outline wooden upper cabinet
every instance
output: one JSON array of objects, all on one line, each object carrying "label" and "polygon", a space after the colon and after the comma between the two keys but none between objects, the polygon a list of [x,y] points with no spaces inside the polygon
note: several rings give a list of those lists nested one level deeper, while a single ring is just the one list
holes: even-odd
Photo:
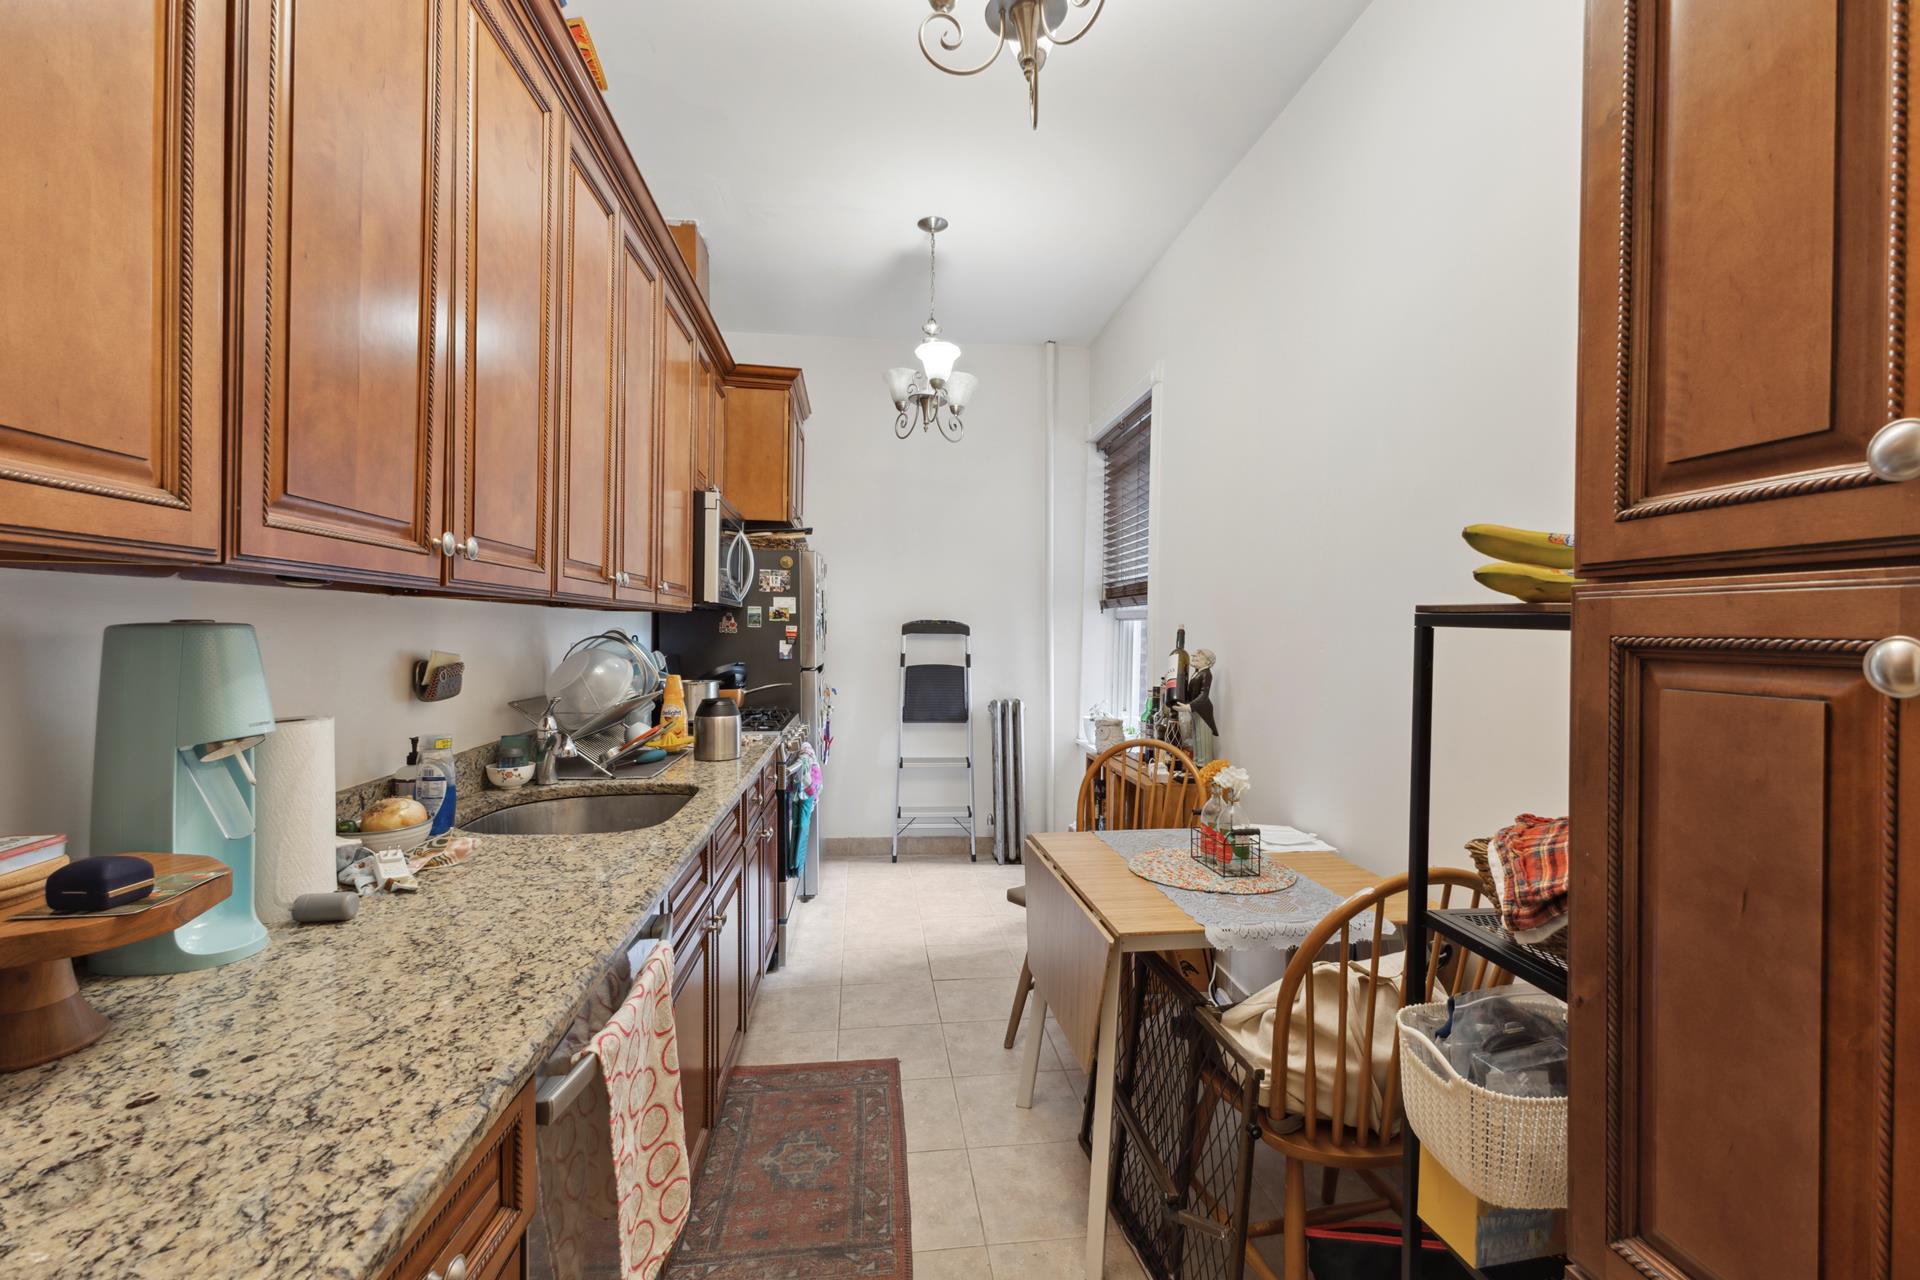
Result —
[{"label": "wooden upper cabinet", "polygon": [[558,548],[555,594],[602,602],[612,599],[616,586],[619,429],[616,379],[620,357],[619,269],[624,250],[619,209],[608,183],[584,147],[584,139],[576,137],[569,151],[564,208],[563,394],[559,457]]},{"label": "wooden upper cabinet", "polygon": [[1902,811],[1920,802],[1920,704],[1880,696],[1862,676],[1862,654],[1885,636],[1920,631],[1920,579],[1909,569],[1890,582],[1864,577],[1759,588],[1753,579],[1581,594],[1574,636],[1574,742],[1573,823],[1571,1190],[1573,1274],[1605,1280],[1903,1276],[1920,1246],[1920,1222],[1899,1207],[1920,1197],[1920,1022],[1897,1013],[1920,978],[1920,949],[1901,943],[1920,922],[1920,878],[1906,873],[1920,856],[1920,821]]},{"label": "wooden upper cabinet", "polygon": [[724,443],[726,496],[747,521],[799,527],[803,520],[804,438],[801,425],[810,410],[801,369],[737,364],[727,378],[727,427]]},{"label": "wooden upper cabinet", "polygon": [[233,558],[239,562],[374,579],[438,583],[446,561],[439,542],[445,510],[448,279],[453,256],[450,213],[454,36],[450,9],[434,0],[248,0],[246,29],[247,95],[242,163],[243,258],[237,352],[241,391],[234,433]]},{"label": "wooden upper cabinet", "polygon": [[663,284],[659,265],[629,224],[622,239],[619,262],[620,325],[619,416],[619,481],[616,508],[618,585],[615,599],[642,607],[653,604],[657,590],[659,480],[658,433]]},{"label": "wooden upper cabinet", "polygon": [[507,0],[460,0],[458,272],[455,288],[453,467],[451,524],[458,553],[452,560],[452,581],[486,592],[548,594],[555,550],[552,508],[556,451],[557,207],[563,187],[563,117],[554,91],[519,24],[522,16]]},{"label": "wooden upper cabinet", "polygon": [[215,0],[83,0],[55,5],[22,1],[0,5],[0,49],[9,50],[0,87],[0,367],[0,547],[64,556],[210,561],[221,555],[226,4]]},{"label": "wooden upper cabinet", "polygon": [[1731,4],[1589,0],[1581,289],[1578,554],[1584,570],[1769,563],[1883,555],[1920,546],[1920,483],[1885,484],[1865,465],[1869,440],[1887,422],[1920,413],[1920,374],[1909,304],[1908,44],[1887,4],[1792,0]]},{"label": "wooden upper cabinet", "polygon": [[788,523],[795,528],[805,527],[805,431],[803,421],[796,417],[791,425],[791,467],[788,494]]},{"label": "wooden upper cabinet", "polygon": [[693,561],[692,492],[695,394],[697,389],[697,338],[677,295],[668,290],[664,315],[657,445],[659,512],[657,539],[657,598],[663,608],[690,608]]},{"label": "wooden upper cabinet", "polygon": [[711,358],[703,345],[696,347],[696,373],[692,470],[692,486],[697,491],[714,487],[714,413],[716,402],[717,375]]}]

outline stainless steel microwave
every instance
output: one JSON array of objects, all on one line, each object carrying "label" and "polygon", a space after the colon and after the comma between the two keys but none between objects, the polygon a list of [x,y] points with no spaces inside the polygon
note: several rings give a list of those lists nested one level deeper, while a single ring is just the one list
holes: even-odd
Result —
[{"label": "stainless steel microwave", "polygon": [[749,539],[744,518],[714,488],[696,494],[694,598],[695,606],[740,607],[753,583],[756,568],[754,550]]}]

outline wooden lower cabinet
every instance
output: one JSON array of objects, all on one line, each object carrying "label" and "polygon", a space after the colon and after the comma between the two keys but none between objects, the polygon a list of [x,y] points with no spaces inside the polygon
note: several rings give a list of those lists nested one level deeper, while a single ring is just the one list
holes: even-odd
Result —
[{"label": "wooden lower cabinet", "polygon": [[757,958],[754,968],[756,983],[771,961],[778,926],[779,842],[777,801],[770,800],[761,808],[760,833],[757,841],[760,854],[756,869],[758,882],[755,894],[754,933],[753,947]]},{"label": "wooden lower cabinet", "polygon": [[709,935],[702,922],[691,929],[688,942],[676,949],[674,1009],[685,1131],[690,1162],[697,1168],[703,1156],[717,1104],[710,1043],[712,998]]},{"label": "wooden lower cabinet", "polygon": [[523,1242],[536,1202],[534,1135],[534,1087],[531,1082],[524,1087],[448,1185],[381,1274],[383,1280],[426,1280],[431,1276],[446,1277],[462,1271],[468,1280],[516,1280],[525,1274]]},{"label": "wooden lower cabinet", "polygon": [[713,1069],[716,1081],[716,1103],[722,1097],[738,1056],[747,1023],[749,955],[743,893],[744,860],[736,855],[730,868],[719,875],[713,901],[714,928],[710,961],[713,977]]},{"label": "wooden lower cabinet", "polygon": [[1577,1274],[1607,1280],[1913,1275],[1920,1260],[1920,1220],[1896,1208],[1920,1200],[1920,946],[1920,876],[1899,871],[1920,856],[1920,710],[1872,689],[1861,671],[1864,652],[1884,636],[1920,634],[1920,571],[1659,585],[1584,590],[1575,607],[1572,988],[1571,1255]]},{"label": "wooden lower cabinet", "polygon": [[[217,0],[77,0],[64,4],[0,3],[0,41],[8,66],[0,81],[0,371],[0,550],[57,558],[214,561],[222,555],[222,475],[225,110],[228,5]],[[85,73],[76,72],[75,50],[84,50]]]}]

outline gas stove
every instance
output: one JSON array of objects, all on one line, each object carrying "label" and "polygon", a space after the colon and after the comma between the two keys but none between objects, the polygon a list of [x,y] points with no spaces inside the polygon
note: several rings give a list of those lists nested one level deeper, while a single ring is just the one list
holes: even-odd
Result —
[{"label": "gas stove", "polygon": [[743,730],[753,732],[782,732],[798,717],[792,710],[779,707],[760,707],[743,710],[741,714],[741,726]]}]

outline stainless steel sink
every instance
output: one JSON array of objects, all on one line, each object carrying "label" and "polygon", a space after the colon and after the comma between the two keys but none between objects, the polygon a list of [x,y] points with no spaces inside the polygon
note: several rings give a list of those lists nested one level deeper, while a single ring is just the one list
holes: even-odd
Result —
[{"label": "stainless steel sink", "polygon": [[611,833],[643,829],[664,823],[682,809],[693,796],[687,792],[655,792],[634,794],[565,797],[534,801],[501,809],[461,824],[463,830],[476,834],[538,835]]}]

